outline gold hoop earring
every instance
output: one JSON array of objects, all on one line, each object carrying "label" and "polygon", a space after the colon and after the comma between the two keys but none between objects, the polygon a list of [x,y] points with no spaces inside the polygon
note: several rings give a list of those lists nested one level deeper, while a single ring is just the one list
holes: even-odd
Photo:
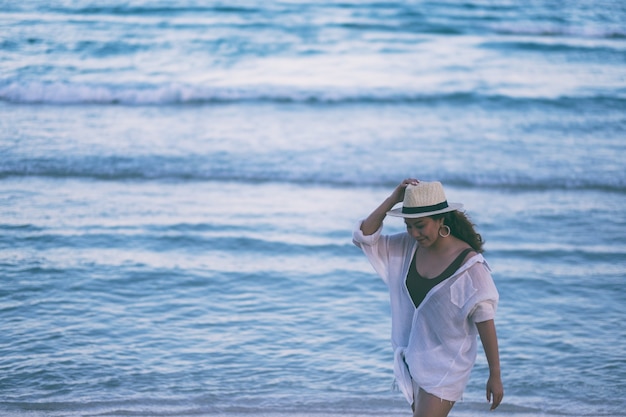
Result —
[{"label": "gold hoop earring", "polygon": [[[451,233],[451,231],[450,227],[446,225],[442,225],[440,228],[440,230],[438,232],[439,236],[443,238],[448,237]],[[441,228],[443,228],[447,229],[447,233],[442,235]]]}]

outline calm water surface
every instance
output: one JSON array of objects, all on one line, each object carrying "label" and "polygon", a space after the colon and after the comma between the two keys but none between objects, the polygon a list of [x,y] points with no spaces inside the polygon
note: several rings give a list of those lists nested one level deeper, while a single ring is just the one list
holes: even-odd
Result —
[{"label": "calm water surface", "polygon": [[[10,416],[210,416],[411,415],[400,393],[393,391],[387,289],[351,241],[351,227],[385,198],[398,181],[407,176],[443,181],[450,201],[462,201],[486,242],[486,254],[501,296],[497,320],[506,397],[498,413],[517,416],[625,416],[626,298],[623,291],[626,275],[626,110],[626,8],[618,1],[516,4],[508,2],[218,2],[76,2],[0,2],[0,312],[0,414]],[[450,416],[490,415],[484,396],[487,363],[481,353],[464,398]],[[390,218],[384,227],[390,233],[402,231],[402,222]]]}]

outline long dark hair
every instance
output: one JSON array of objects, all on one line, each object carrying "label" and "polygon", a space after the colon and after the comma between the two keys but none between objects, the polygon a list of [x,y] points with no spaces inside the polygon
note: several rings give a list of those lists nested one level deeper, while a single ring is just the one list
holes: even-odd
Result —
[{"label": "long dark hair", "polygon": [[443,218],[444,220],[443,225],[450,227],[450,233],[454,236],[470,245],[476,252],[481,253],[483,252],[483,244],[484,242],[480,234],[475,231],[474,226],[465,213],[456,210],[451,212],[430,216],[435,220]]}]

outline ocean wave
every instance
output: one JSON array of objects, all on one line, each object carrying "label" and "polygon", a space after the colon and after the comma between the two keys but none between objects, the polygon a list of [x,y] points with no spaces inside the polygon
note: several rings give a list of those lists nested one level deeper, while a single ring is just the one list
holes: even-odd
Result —
[{"label": "ocean wave", "polygon": [[[66,157],[57,159],[51,158],[43,159],[17,160],[8,158],[0,163],[0,179],[38,177],[36,178],[93,180],[102,181],[135,181],[184,182],[189,181],[208,182],[244,182],[248,184],[277,183],[339,187],[379,187],[390,188],[396,185],[397,179],[403,177],[404,172],[388,172],[364,176],[360,173],[353,174],[332,169],[322,172],[293,169],[283,165],[280,169],[272,169],[265,165],[241,165],[236,162],[224,164],[199,163],[193,156],[176,158],[159,156],[144,156],[132,158],[110,157]],[[593,175],[570,176],[566,173],[554,172],[548,176],[529,176],[524,173],[507,172],[501,175],[497,173],[429,172],[425,171],[421,173],[423,178],[436,178],[449,186],[461,188],[497,189],[520,192],[533,191],[568,190],[594,191],[626,193],[626,177],[609,173]],[[210,162],[212,157],[208,155],[202,158]]]},{"label": "ocean wave", "polygon": [[[444,2],[425,2],[416,5],[398,1],[382,2],[361,2],[299,2],[245,3],[205,5],[196,3],[168,4],[113,2],[105,5],[61,4],[44,5],[15,2],[7,6],[7,10],[15,12],[42,11],[62,16],[87,17],[170,17],[190,15],[215,16],[242,16],[246,18],[273,18],[275,26],[281,24],[276,18],[286,15],[308,16],[338,14],[347,20],[337,26],[356,31],[369,31],[453,34],[493,32],[508,35],[528,35],[546,37],[560,37],[626,39],[626,33],[619,21],[623,11],[618,2],[605,4],[606,14],[602,16],[589,15],[583,23],[568,16],[563,16],[558,9],[539,4],[530,7],[507,4],[488,4]],[[581,13],[589,11],[583,7]]]},{"label": "ocean wave", "polygon": [[621,88],[578,96],[515,96],[495,93],[485,94],[470,91],[432,92],[376,88],[331,88],[309,89],[293,87],[269,86],[231,87],[213,87],[176,83],[153,85],[74,84],[65,82],[26,82],[10,81],[0,85],[0,101],[12,104],[37,104],[70,105],[85,104],[142,106],[247,103],[357,104],[361,103],[384,104],[469,104],[473,103],[520,104],[537,103],[552,104],[562,107],[578,106],[582,100],[585,105],[593,103],[602,104],[612,107],[623,107],[626,103],[626,92]]},{"label": "ocean wave", "polygon": [[258,13],[263,11],[263,8],[256,7],[245,5],[209,5],[205,6],[199,5],[189,5],[185,6],[176,4],[155,6],[147,5],[137,5],[121,4],[117,5],[90,6],[73,9],[62,8],[52,9],[63,13],[84,14],[90,15],[93,14],[116,15],[121,15],[125,16],[132,15],[164,15],[169,16],[177,14],[215,13],[236,14]]},{"label": "ocean wave", "polygon": [[602,60],[606,61],[607,59],[619,62],[626,60],[625,45],[619,44],[606,43],[599,45],[596,43],[589,45],[582,43],[571,44],[566,42],[546,42],[539,39],[525,39],[523,40],[513,40],[491,41],[481,44],[482,48],[510,51],[523,51],[545,53],[562,53],[582,59],[597,61]]},{"label": "ocean wave", "polygon": [[[593,178],[560,176],[543,177],[529,178],[524,176],[508,175],[504,176],[496,175],[476,175],[440,174],[431,176],[435,178],[449,186],[466,189],[468,188],[491,189],[519,192],[550,191],[568,190],[585,191],[596,191],[625,194],[626,192],[626,179],[610,176]],[[394,184],[389,182],[385,184],[388,187]]]},{"label": "ocean wave", "polygon": [[351,33],[431,34],[448,35],[479,34],[520,35],[538,37],[561,37],[575,39],[604,39],[619,40],[626,39],[626,33],[622,24],[624,11],[619,2],[608,2],[597,8],[601,13],[590,10],[584,5],[569,5],[566,14],[561,10],[540,2],[532,5],[500,4],[484,4],[468,2],[438,2],[428,1],[415,4],[397,1],[335,2],[272,2],[262,3],[248,2],[229,4],[202,4],[198,2],[186,2],[171,4],[160,2],[132,2],[115,1],[105,4],[88,4],[84,2],[69,2],[48,5],[43,2],[5,2],[4,9],[10,13],[28,23],[53,20],[108,20],[121,21],[127,19],[154,20],[161,27],[174,19],[200,18],[198,29],[203,30],[211,29],[203,19],[217,20],[226,25],[231,25],[230,19],[234,18],[238,22],[231,27],[237,28],[243,21],[248,28],[255,28],[260,25],[284,30],[292,34],[295,28],[300,28],[309,33],[312,29],[343,29]]},{"label": "ocean wave", "polygon": [[548,38],[559,37],[557,38],[602,39],[613,39],[617,40],[626,39],[626,32],[621,27],[609,25],[607,26],[602,25],[584,26],[568,25],[553,23],[554,24],[534,25],[515,24],[501,25],[495,25],[494,29],[494,33],[504,35],[528,36]]},{"label": "ocean wave", "polygon": [[268,6],[256,7],[250,4],[232,5],[228,4],[204,5],[192,3],[182,4],[140,4],[136,2],[132,4],[125,2],[111,2],[107,4],[96,4],[86,5],[79,2],[62,4],[56,3],[47,4],[43,2],[12,2],[6,5],[6,10],[13,13],[34,11],[78,16],[85,15],[136,16],[168,16],[184,14],[214,13],[231,14],[237,14],[256,13],[269,10]]}]

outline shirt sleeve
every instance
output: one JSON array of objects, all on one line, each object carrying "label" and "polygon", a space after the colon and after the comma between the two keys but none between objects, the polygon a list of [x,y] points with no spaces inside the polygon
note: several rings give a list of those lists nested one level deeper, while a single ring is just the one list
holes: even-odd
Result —
[{"label": "shirt sleeve", "polygon": [[471,267],[472,284],[476,290],[475,294],[472,297],[471,304],[471,308],[468,316],[474,323],[478,323],[494,319],[496,312],[499,299],[499,295],[492,278],[488,265],[485,263],[480,263]]},{"label": "shirt sleeve", "polygon": [[484,301],[477,304],[474,309],[470,315],[471,320],[475,323],[478,323],[494,319],[495,315],[495,306],[493,302],[489,301]]},{"label": "shirt sleeve", "polygon": [[389,284],[389,272],[388,267],[389,263],[388,259],[389,247],[389,241],[388,237],[382,234],[382,230],[383,226],[381,225],[379,229],[371,235],[364,235],[361,229],[362,221],[361,219],[356,225],[353,231],[353,243],[363,251],[373,268],[386,284]]},{"label": "shirt sleeve", "polygon": [[373,234],[369,235],[364,235],[361,229],[362,224],[364,220],[360,220],[355,226],[353,230],[353,243],[357,246],[361,248],[365,245],[369,246],[373,246],[377,244],[380,237],[381,237],[383,226],[382,224]]}]

